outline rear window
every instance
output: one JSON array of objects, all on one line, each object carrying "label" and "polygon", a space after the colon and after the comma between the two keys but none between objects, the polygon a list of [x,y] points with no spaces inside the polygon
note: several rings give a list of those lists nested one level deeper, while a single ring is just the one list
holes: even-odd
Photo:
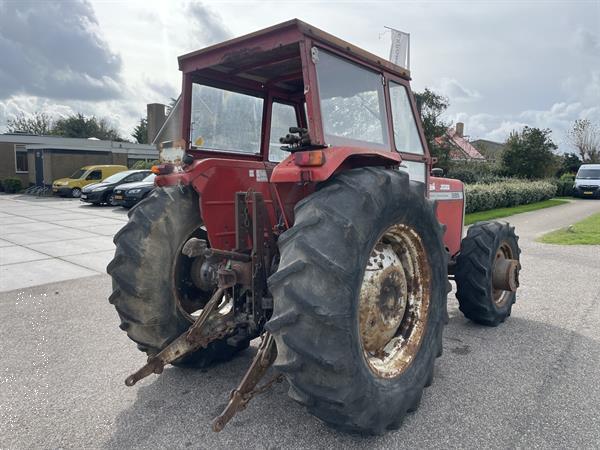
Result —
[{"label": "rear window", "polygon": [[318,48],[318,58],[316,66],[321,104],[321,112],[325,134],[326,143],[332,145],[340,145],[378,147],[389,148],[388,135],[382,75],[333,55]]},{"label": "rear window", "polygon": [[600,179],[600,169],[592,168],[583,168],[583,167],[579,169],[579,170],[576,177],[578,179]]}]

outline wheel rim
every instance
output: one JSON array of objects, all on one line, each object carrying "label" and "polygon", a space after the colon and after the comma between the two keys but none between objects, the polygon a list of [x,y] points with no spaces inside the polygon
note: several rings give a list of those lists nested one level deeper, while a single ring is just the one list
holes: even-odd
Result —
[{"label": "wheel rim", "polygon": [[385,232],[374,247],[370,255],[362,282],[359,298],[359,328],[363,354],[370,369],[378,376],[384,378],[394,378],[403,373],[411,364],[420,347],[424,335],[429,314],[430,296],[429,288],[430,272],[425,250],[421,239],[414,229],[405,225],[394,225]]},{"label": "wheel rim", "polygon": [[210,297],[212,293],[198,288],[194,282],[192,272],[192,266],[195,261],[182,254],[183,245],[192,237],[206,239],[206,232],[202,225],[196,228],[183,239],[178,248],[172,274],[173,280],[175,302],[177,307],[184,317],[190,322],[194,322],[202,309]]},{"label": "wheel rim", "polygon": [[77,188],[74,188],[72,191],[72,195],[75,199],[76,198],[80,197],[81,193],[81,190]]},{"label": "wheel rim", "polygon": [[[511,246],[504,240],[497,249],[494,261],[494,267],[502,260],[513,260],[513,252]],[[494,302],[497,306],[503,306],[507,302],[513,292],[511,291],[500,289],[493,288],[493,292]]]}]

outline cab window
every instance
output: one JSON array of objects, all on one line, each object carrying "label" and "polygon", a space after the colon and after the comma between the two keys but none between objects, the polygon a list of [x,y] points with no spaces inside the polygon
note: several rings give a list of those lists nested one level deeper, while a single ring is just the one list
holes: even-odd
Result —
[{"label": "cab window", "polygon": [[194,83],[192,87],[192,95],[190,137],[192,148],[213,151],[223,151],[250,154],[260,154],[261,129],[263,108],[263,99],[249,95]]},{"label": "cab window", "polygon": [[102,174],[100,170],[93,170],[87,175],[86,180],[98,180],[102,179]]},{"label": "cab window", "polygon": [[289,132],[289,127],[298,126],[295,108],[291,105],[277,102],[273,102],[272,107],[271,123],[269,149],[269,161],[275,162],[279,162],[285,159],[290,153],[282,150],[281,149],[282,144],[279,142],[279,138],[286,136]]},{"label": "cab window", "polygon": [[317,49],[317,61],[316,65],[323,125],[326,143],[332,145],[363,146],[389,149],[387,123],[382,75],[346,60],[321,49]]},{"label": "cab window", "polygon": [[424,154],[424,150],[420,138],[406,88],[402,85],[391,81],[389,84],[391,107],[392,118],[394,139],[397,151],[422,155]]}]

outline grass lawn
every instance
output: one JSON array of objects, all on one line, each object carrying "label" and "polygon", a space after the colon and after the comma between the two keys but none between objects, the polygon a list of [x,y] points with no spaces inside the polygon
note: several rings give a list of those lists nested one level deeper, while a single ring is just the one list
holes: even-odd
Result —
[{"label": "grass lawn", "polygon": [[544,235],[538,240],[543,243],[554,244],[573,245],[577,244],[592,245],[600,245],[600,213],[597,213],[589,217],[566,228],[554,231]]},{"label": "grass lawn", "polygon": [[465,216],[465,225],[469,225],[476,222],[496,219],[509,216],[516,214],[542,209],[568,203],[568,200],[558,199],[554,198],[540,202],[517,206],[513,207],[501,208],[478,212],[467,214]]}]

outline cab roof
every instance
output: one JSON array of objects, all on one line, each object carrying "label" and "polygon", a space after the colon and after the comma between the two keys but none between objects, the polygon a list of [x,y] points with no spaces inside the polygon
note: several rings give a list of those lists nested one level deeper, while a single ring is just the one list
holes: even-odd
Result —
[{"label": "cab roof", "polygon": [[302,81],[301,49],[303,45],[324,45],[350,57],[358,62],[377,70],[387,72],[403,78],[410,79],[410,72],[401,67],[300,20],[294,19],[276,25],[183,55],[178,58],[180,70],[185,73],[195,73],[200,76],[214,79],[224,77],[237,81],[258,82],[289,90],[297,90]]}]

